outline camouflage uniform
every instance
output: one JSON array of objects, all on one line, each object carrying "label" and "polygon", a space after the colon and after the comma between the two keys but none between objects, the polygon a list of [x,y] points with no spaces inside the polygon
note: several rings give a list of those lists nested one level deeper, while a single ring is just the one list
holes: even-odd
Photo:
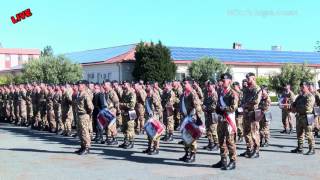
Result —
[{"label": "camouflage uniform", "polygon": [[[293,117],[290,106],[288,105],[287,105],[282,108],[282,121],[284,129],[283,133],[284,132],[287,132],[288,129],[290,133],[291,132],[293,128],[293,121],[292,117]],[[295,100],[295,96],[293,92],[291,91],[287,92],[284,92],[281,96],[282,102],[279,103],[286,104],[292,104]]]},{"label": "camouflage uniform", "polygon": [[298,142],[298,146],[296,150],[297,151],[302,152],[303,150],[303,145],[305,134],[308,141],[309,146],[309,150],[314,150],[315,142],[312,130],[313,128],[313,123],[308,124],[307,115],[308,115],[313,113],[313,109],[315,102],[315,97],[310,93],[306,93],[298,96],[292,106],[297,113],[296,116],[296,129]]},{"label": "camouflage uniform", "polygon": [[62,95],[61,91],[56,91],[53,96],[53,107],[55,120],[57,133],[59,132],[63,132],[64,130],[64,126],[61,115],[62,111],[61,106],[62,108],[61,104],[62,100]]},{"label": "camouflage uniform", "polygon": [[[183,116],[185,117],[188,116],[192,116],[194,121],[199,121],[203,112],[200,104],[201,104],[200,100],[195,91],[193,91],[188,94],[183,93],[181,99],[180,104],[181,102],[181,107],[185,106],[186,112],[182,112]],[[185,156],[179,159],[183,160],[184,158],[185,157],[189,157],[185,160],[187,161],[190,160],[195,159],[195,154],[197,150],[197,142],[196,140],[189,144],[184,143]],[[181,108],[181,111],[183,111],[184,108]],[[190,156],[189,154],[190,152]]]},{"label": "camouflage uniform", "polygon": [[137,103],[136,101],[135,109],[137,114],[136,125],[135,130],[138,135],[143,130],[145,121],[145,116],[144,118],[145,112],[145,104],[146,94],[145,90],[141,88],[141,89],[136,92],[136,97]]},{"label": "camouflage uniform", "polygon": [[93,110],[93,106],[92,99],[88,93],[88,92],[84,90],[85,91],[80,92],[76,99],[76,110],[78,118],[78,134],[80,139],[81,145],[82,148],[89,149],[91,145],[90,128],[92,125],[90,118],[91,114]]},{"label": "camouflage uniform", "polygon": [[27,97],[26,95],[26,91],[25,89],[21,89],[19,92],[18,100],[19,112],[20,123],[24,124],[22,125],[27,125],[27,108],[26,101]]},{"label": "camouflage uniform", "polygon": [[42,130],[48,128],[47,111],[46,97],[48,93],[46,90],[42,89],[39,94],[39,106],[38,106],[40,114],[41,123],[40,124],[40,129]]},{"label": "camouflage uniform", "polygon": [[4,90],[1,86],[0,91],[0,121],[3,121],[5,117],[4,114],[5,116],[4,105],[4,97],[3,99],[4,91]]},{"label": "camouflage uniform", "polygon": [[259,123],[260,122],[255,120],[255,112],[258,108],[259,103],[261,99],[261,89],[257,85],[253,87],[249,87],[244,89],[242,103],[244,111],[243,123],[244,129],[244,137],[246,142],[247,152],[241,155],[245,156],[247,155],[251,156],[255,154],[259,155],[260,145]]},{"label": "camouflage uniform", "polygon": [[[161,100],[157,94],[156,93],[158,92],[154,92],[151,94],[150,92],[146,98],[146,104],[145,109],[146,107],[145,113],[146,111],[146,116],[149,120],[149,118],[153,118],[157,120],[159,120],[160,114],[161,114],[163,110],[162,109]],[[148,136],[148,149],[145,151],[143,152],[150,154],[155,154],[159,153],[160,138],[161,134],[160,134],[157,136],[152,138]],[[150,111],[150,112],[148,111],[149,109]]]},{"label": "camouflage uniform", "polygon": [[136,96],[133,89],[129,88],[128,90],[124,90],[122,96],[120,103],[120,107],[122,111],[123,118],[123,127],[124,139],[124,143],[119,147],[124,147],[132,146],[134,143],[134,138],[135,134],[134,129],[134,120],[130,120],[129,115],[129,111],[134,111],[135,106],[136,102]]},{"label": "camouflage uniform", "polygon": [[183,91],[182,87],[179,86],[178,88],[174,88],[172,89],[175,95],[174,110],[174,120],[175,128],[177,128],[180,124],[181,119],[180,108],[180,99],[183,93]]},{"label": "camouflage uniform", "polygon": [[204,96],[203,107],[204,105],[205,116],[205,120],[207,136],[209,143],[207,147],[204,147],[209,150],[213,150],[214,148],[218,148],[218,134],[217,129],[218,123],[213,121],[212,117],[212,113],[215,113],[218,99],[218,96],[216,91],[212,92],[210,91],[206,91]]},{"label": "camouflage uniform", "polygon": [[[93,123],[92,114],[90,114],[89,122],[90,120],[89,125],[90,138],[91,137],[93,137],[93,128],[94,124]],[[89,97],[91,100],[92,102],[93,100],[93,93],[91,89],[87,88],[87,92],[89,96]]]},{"label": "camouflage uniform", "polygon": [[[266,116],[265,118],[265,114],[262,119],[261,119],[259,123],[260,127],[260,144],[263,148],[263,146],[268,145],[270,137],[270,121],[267,121]],[[263,110],[262,111],[262,113],[269,111],[269,108],[271,104],[271,100],[269,96],[263,97],[263,95],[259,104],[259,109]],[[266,142],[263,142],[264,141]]]},{"label": "camouflage uniform", "polygon": [[[236,117],[237,133],[239,141],[242,141],[243,137],[243,112],[238,112],[238,108],[236,111]],[[239,100],[238,107],[240,107],[240,104],[242,100],[243,96],[243,90],[239,91],[237,91]]]},{"label": "camouflage uniform", "polygon": [[32,92],[31,96],[33,107],[32,105],[33,111],[33,115],[34,121],[32,125],[33,128],[40,128],[41,124],[41,117],[40,110],[41,106],[40,101],[40,92],[37,92],[37,91],[35,88]]},{"label": "camouflage uniform", "polygon": [[10,102],[9,91],[6,89],[3,95],[4,105],[5,117],[6,121],[10,121]]},{"label": "camouflage uniform", "polygon": [[[116,115],[117,123],[117,127],[121,127],[122,125],[122,117],[120,108],[118,105]],[[119,99],[120,102],[121,100],[121,99],[123,91],[121,87],[119,86],[115,87],[114,86],[114,91],[116,92]]]},{"label": "camouflage uniform", "polygon": [[173,91],[173,90],[168,91],[164,90],[162,96],[162,107],[164,107],[164,123],[166,127],[166,138],[165,136],[163,140],[171,140],[174,132],[174,127],[175,123],[174,118],[174,110],[175,112],[174,104],[176,101],[176,97],[174,92]]},{"label": "camouflage uniform", "polygon": [[[106,108],[108,108],[109,109],[111,113],[115,115],[119,106],[119,99],[116,92],[112,89],[107,92],[105,92],[105,97],[104,95],[106,102]],[[117,139],[116,141],[117,133],[117,129],[116,124],[113,125],[108,127],[107,130],[107,144],[112,145],[118,144],[117,143]],[[110,139],[111,138],[113,139]]]},{"label": "camouflage uniform", "polygon": [[64,93],[62,94],[61,105],[61,111],[62,121],[64,125],[64,135],[68,135],[67,136],[71,135],[72,127],[72,123],[74,118],[73,109],[73,102],[72,91],[69,87],[69,89],[66,89]]},{"label": "camouflage uniform", "polygon": [[[218,124],[218,135],[220,150],[221,162],[224,164],[228,163],[227,162],[227,157],[229,154],[230,161],[235,163],[236,159],[236,146],[235,142],[236,132],[236,124],[233,125],[235,125],[235,129],[233,129],[231,125],[228,122],[226,118],[228,113],[234,114],[238,106],[238,96],[237,92],[233,90],[230,87],[225,90],[221,90],[219,93],[219,98],[217,106],[217,113],[221,115],[221,119]],[[222,106],[220,98],[224,100],[225,106],[223,109],[220,108],[224,106]]]},{"label": "camouflage uniform", "polygon": [[32,96],[32,92],[31,90],[27,90],[26,95],[26,99],[27,115],[27,123],[30,124],[33,122],[33,111]]},{"label": "camouflage uniform", "polygon": [[47,120],[49,124],[49,131],[51,132],[55,132],[56,126],[55,116],[53,107],[53,96],[54,96],[53,92],[48,92],[46,98],[46,108]]},{"label": "camouflage uniform", "polygon": [[15,115],[14,111],[15,113],[14,100],[14,93],[13,89],[10,89],[9,98],[8,97],[9,101],[9,103],[10,109],[9,107],[10,111],[10,122],[13,123],[14,123],[15,119],[16,119]]},{"label": "camouflage uniform", "polygon": [[[319,134],[320,130],[320,116],[316,116],[315,119],[314,132],[315,130],[315,136],[320,137],[320,132]],[[315,107],[320,107],[320,93],[318,91],[320,90],[316,91],[313,93],[313,94],[315,98]]]},{"label": "camouflage uniform", "polygon": [[20,125],[21,121],[20,116],[19,101],[20,97],[19,92],[16,88],[15,91],[13,93],[13,114],[14,120],[17,125]]}]

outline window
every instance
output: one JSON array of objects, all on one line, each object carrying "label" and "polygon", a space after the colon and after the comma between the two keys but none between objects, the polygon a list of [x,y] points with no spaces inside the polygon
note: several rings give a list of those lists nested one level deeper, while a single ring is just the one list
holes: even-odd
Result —
[{"label": "window", "polygon": [[107,78],[106,74],[103,74],[103,79],[105,80]]},{"label": "window", "polygon": [[5,68],[11,68],[11,56],[7,54],[5,56]]},{"label": "window", "polygon": [[107,79],[110,80],[111,80],[112,74],[113,73],[108,73],[108,75]]},{"label": "window", "polygon": [[175,79],[177,80],[181,80],[185,79],[186,75],[185,73],[176,73],[176,75]]},{"label": "window", "polygon": [[89,73],[88,75],[87,73],[87,78],[88,80],[93,79],[94,79],[94,73]]},{"label": "window", "polygon": [[32,55],[28,55],[28,61],[32,60],[33,58],[33,56]]},{"label": "window", "polygon": [[20,65],[24,64],[23,63],[22,55],[18,55],[18,64]]}]

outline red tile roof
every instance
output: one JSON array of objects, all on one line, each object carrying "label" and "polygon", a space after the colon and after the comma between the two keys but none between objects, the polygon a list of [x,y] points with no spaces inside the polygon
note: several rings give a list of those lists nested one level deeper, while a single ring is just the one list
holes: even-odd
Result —
[{"label": "red tile roof", "polygon": [[38,49],[29,49],[13,48],[0,48],[0,54],[16,54],[20,55],[18,54],[25,55],[40,55],[41,51]]}]

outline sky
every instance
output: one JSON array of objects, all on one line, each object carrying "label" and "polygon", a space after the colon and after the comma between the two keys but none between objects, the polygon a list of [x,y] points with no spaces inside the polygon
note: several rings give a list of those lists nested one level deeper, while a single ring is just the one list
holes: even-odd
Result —
[{"label": "sky", "polygon": [[[243,49],[251,49],[270,50],[272,45],[282,45],[282,50],[291,51],[314,51],[315,42],[320,39],[320,25],[319,21],[320,13],[319,9],[320,5],[320,0],[196,0],[0,0],[0,41],[3,47],[10,48],[34,48],[43,49],[47,44],[51,46],[56,54],[92,49],[102,48],[135,43],[142,41],[157,41],[161,40],[163,44],[170,46],[221,48],[232,48],[232,42],[238,42],[242,44]],[[28,8],[31,8],[32,16],[15,24],[11,23],[11,17]]]}]

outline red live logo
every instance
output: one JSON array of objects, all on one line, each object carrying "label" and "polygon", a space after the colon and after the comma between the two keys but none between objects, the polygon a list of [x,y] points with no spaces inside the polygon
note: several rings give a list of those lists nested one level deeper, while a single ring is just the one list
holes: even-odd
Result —
[{"label": "red live logo", "polygon": [[16,13],[16,17],[12,16],[11,15],[11,20],[13,24],[17,24],[15,23],[19,22],[27,17],[33,16],[32,15],[30,8],[27,9],[17,14]]}]

